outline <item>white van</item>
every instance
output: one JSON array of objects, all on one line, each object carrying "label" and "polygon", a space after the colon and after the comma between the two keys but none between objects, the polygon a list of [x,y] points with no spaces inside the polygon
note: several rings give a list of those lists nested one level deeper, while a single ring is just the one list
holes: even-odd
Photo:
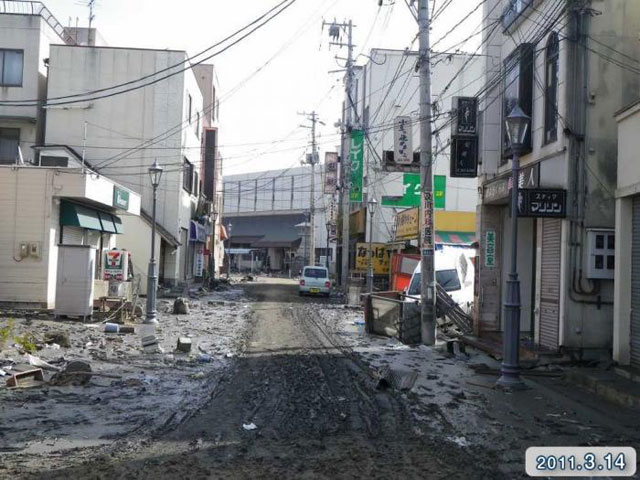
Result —
[{"label": "white van", "polygon": [[[472,249],[445,246],[443,249],[435,252],[435,260],[436,280],[461,308],[466,313],[471,313],[473,305],[473,300],[474,290],[473,286],[474,276],[474,268],[470,259],[476,252]],[[414,297],[419,297],[421,293],[421,261],[416,267],[412,275],[407,293],[411,298],[407,298],[407,301],[416,301]]]}]

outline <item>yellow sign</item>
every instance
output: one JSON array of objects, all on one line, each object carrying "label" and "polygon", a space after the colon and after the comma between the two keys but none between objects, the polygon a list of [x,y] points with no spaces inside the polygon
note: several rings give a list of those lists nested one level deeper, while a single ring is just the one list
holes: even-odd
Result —
[{"label": "yellow sign", "polygon": [[418,208],[411,208],[403,211],[397,214],[396,221],[396,239],[414,239],[418,238],[419,224],[419,213]]},{"label": "yellow sign", "polygon": [[[379,243],[372,243],[371,246],[373,253],[373,266],[374,274],[384,275],[389,273],[391,252],[387,244]],[[356,248],[356,270],[362,272],[368,271],[369,263],[369,243],[357,243]]]}]

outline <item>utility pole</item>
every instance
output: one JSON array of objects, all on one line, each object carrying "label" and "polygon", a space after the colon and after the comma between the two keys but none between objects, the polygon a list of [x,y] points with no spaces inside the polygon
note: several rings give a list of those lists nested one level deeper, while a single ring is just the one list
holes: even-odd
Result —
[{"label": "utility pole", "polygon": [[419,241],[421,253],[421,333],[423,345],[435,345],[436,323],[436,290],[434,260],[435,244],[433,209],[432,155],[430,57],[428,0],[419,0],[418,20],[419,26],[420,104],[420,167],[422,191],[421,196],[420,237]]},{"label": "utility pole", "polygon": [[[342,211],[342,245],[341,268],[341,286],[346,297],[348,293],[349,266],[350,214],[350,199],[351,165],[350,158],[351,133],[353,125],[353,106],[351,101],[352,95],[353,73],[353,21],[338,23],[334,20],[329,26],[329,36],[334,40],[329,44],[347,48],[345,90],[345,106],[343,112],[343,123],[341,127],[342,138],[341,151],[341,185],[340,192]],[[343,43],[341,39],[343,31],[347,36],[347,44]]]},{"label": "utility pole", "polygon": [[[313,111],[310,113],[301,113],[301,115],[306,115],[311,122],[312,146],[312,154],[307,156],[305,163],[310,164],[311,166],[311,177],[310,200],[310,248],[309,265],[315,265],[315,184],[315,166],[319,161],[319,157],[317,149],[316,132],[316,124],[319,123],[324,124],[323,122],[319,121],[317,113]],[[310,127],[302,126],[308,128]]]}]

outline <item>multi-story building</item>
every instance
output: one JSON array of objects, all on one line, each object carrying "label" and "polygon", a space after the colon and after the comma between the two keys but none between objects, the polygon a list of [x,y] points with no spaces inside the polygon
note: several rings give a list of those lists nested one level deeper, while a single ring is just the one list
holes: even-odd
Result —
[{"label": "multi-story building", "polygon": [[74,44],[74,39],[66,33],[64,28],[41,2],[24,2],[9,1],[0,3],[0,97],[4,103],[0,108],[0,164],[10,164],[28,162],[34,158],[33,146],[42,144],[44,137],[44,121],[45,111],[41,108],[46,98],[48,61],[51,44],[58,43]]},{"label": "multi-story building", "polygon": [[245,249],[243,253],[238,250],[233,264],[239,268],[249,268],[252,254],[247,250],[254,250],[259,266],[277,272],[297,274],[300,268],[309,262],[311,245],[315,243],[315,257],[317,265],[325,262],[328,253],[329,263],[333,262],[335,244],[327,242],[327,213],[331,211],[331,202],[336,202],[333,197],[323,193],[323,165],[316,165],[315,170],[314,201],[314,242],[311,241],[311,167],[302,167],[224,176],[224,221],[226,226],[232,225],[229,233],[232,249]]},{"label": "multi-story building", "polygon": [[[82,245],[93,259],[91,276],[87,280],[95,297],[108,294],[101,276],[104,251],[115,247],[123,229],[123,219],[139,216],[140,197],[120,184],[107,178],[86,174],[81,165],[81,156],[70,148],[42,148],[45,127],[48,71],[51,44],[58,43],[74,45],[75,41],[41,2],[7,2],[0,4],[0,99],[0,199],[0,244],[6,247],[0,253],[0,269],[3,273],[0,283],[0,303],[50,309],[56,307],[56,295],[61,281],[59,269],[60,244]],[[68,157],[66,162],[56,161],[63,156]]]},{"label": "multi-story building", "polygon": [[[99,174],[116,179],[128,188],[142,196],[141,216],[125,218],[125,231],[117,245],[132,252],[134,267],[143,277],[143,293],[150,247],[152,199],[152,188],[147,170],[156,159],[165,168],[158,191],[157,218],[158,226],[157,253],[160,281],[166,285],[173,285],[201,277],[212,267],[205,260],[207,235],[219,236],[211,221],[211,214],[216,207],[216,182],[219,178],[216,130],[213,116],[216,108],[213,67],[204,65],[192,70],[186,51],[178,51],[94,46],[54,45],[50,48],[47,117],[45,144],[66,146],[83,152],[82,156]],[[57,99],[82,92],[94,92],[102,89],[106,91],[87,95],[72,105],[56,105]],[[115,90],[108,89],[115,85],[123,85]],[[219,252],[217,266],[222,262]]]},{"label": "multi-story building", "polygon": [[[638,97],[638,71],[625,67],[629,57],[637,57],[637,38],[632,33],[640,20],[640,3],[620,0],[596,1],[531,0],[515,1],[489,0],[484,6],[483,54],[485,61],[484,87],[479,96],[481,114],[480,185],[482,196],[478,211],[477,231],[480,242],[479,281],[476,303],[476,329],[482,335],[490,336],[503,330],[505,283],[510,266],[510,230],[511,152],[504,125],[506,117],[517,104],[532,119],[525,141],[519,183],[525,199],[542,194],[540,208],[525,200],[523,212],[529,214],[518,219],[518,248],[517,265],[521,288],[521,331],[542,349],[578,351],[582,354],[611,349],[613,327],[614,267],[629,262],[629,258],[620,258],[614,232],[617,146],[615,113]],[[554,199],[549,210],[545,199]]]},{"label": "multi-story building", "polygon": [[[352,222],[356,227],[350,234],[350,267],[354,268],[357,242],[367,242],[388,243],[395,241],[396,216],[405,209],[416,209],[410,213],[415,215],[415,233],[402,238],[417,246],[417,208],[420,203],[419,153],[420,145],[419,92],[420,77],[417,68],[418,52],[381,49],[372,49],[369,63],[357,68],[354,77],[352,97],[354,116],[354,128],[364,130],[364,188],[363,203],[351,203],[351,211],[359,211],[359,216],[367,219],[363,222]],[[450,119],[455,97],[470,96],[478,90],[482,81],[482,58],[468,54],[446,53],[434,53],[432,73],[434,178],[436,243],[471,244],[475,236],[475,219],[477,199],[477,181],[473,178],[455,178],[450,175]],[[396,120],[405,117],[408,127],[411,146],[410,160],[414,163],[407,168],[394,161]],[[370,216],[365,211],[368,199],[374,197],[378,203],[372,222],[373,230],[362,226],[370,222]]]}]

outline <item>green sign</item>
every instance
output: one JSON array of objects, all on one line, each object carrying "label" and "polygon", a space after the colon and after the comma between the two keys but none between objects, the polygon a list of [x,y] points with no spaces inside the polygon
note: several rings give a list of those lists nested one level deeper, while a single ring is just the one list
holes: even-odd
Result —
[{"label": "green sign", "polygon": [[485,267],[490,268],[494,268],[496,264],[496,232],[493,230],[487,230],[485,234],[485,246],[484,244],[485,252]]},{"label": "green sign", "polygon": [[434,175],[434,208],[439,209],[445,209],[445,202],[446,184],[446,176],[440,175]]},{"label": "green sign", "polygon": [[350,197],[350,202],[355,203],[359,203],[363,201],[363,189],[364,159],[364,134],[362,130],[352,130],[351,134],[350,157],[351,174]]},{"label": "green sign", "polygon": [[411,173],[405,173],[403,176],[403,197],[382,196],[382,207],[405,208],[420,207],[420,195],[421,187],[419,174]]},{"label": "green sign", "polygon": [[129,206],[129,192],[121,188],[114,186],[113,203],[115,207],[120,208],[124,210],[127,210]]}]

